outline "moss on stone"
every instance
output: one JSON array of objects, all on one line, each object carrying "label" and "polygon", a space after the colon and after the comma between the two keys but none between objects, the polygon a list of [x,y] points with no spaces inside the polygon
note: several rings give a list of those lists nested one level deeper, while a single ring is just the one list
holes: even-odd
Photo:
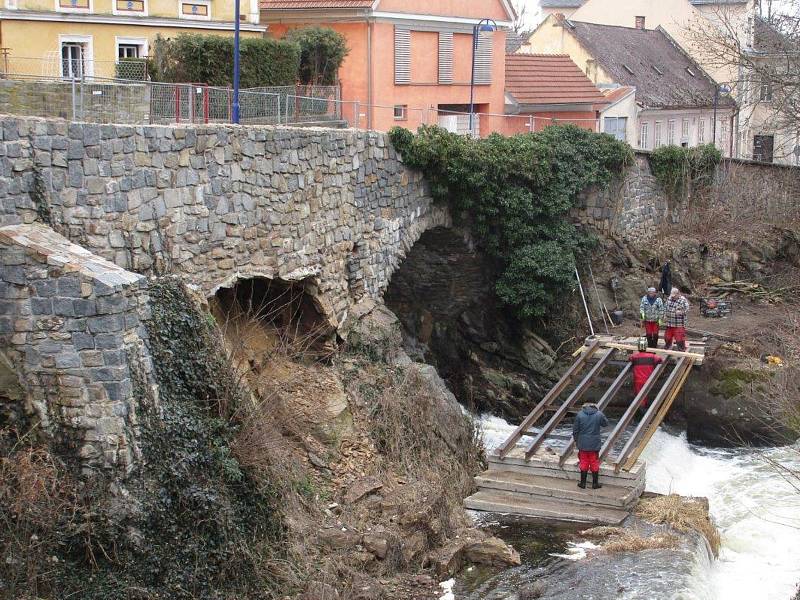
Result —
[{"label": "moss on stone", "polygon": [[721,370],[716,378],[714,383],[711,388],[711,392],[716,395],[722,396],[728,399],[738,396],[743,392],[746,385],[751,384],[757,381],[763,381],[768,378],[768,374],[761,372],[748,370],[740,368],[727,368]]}]

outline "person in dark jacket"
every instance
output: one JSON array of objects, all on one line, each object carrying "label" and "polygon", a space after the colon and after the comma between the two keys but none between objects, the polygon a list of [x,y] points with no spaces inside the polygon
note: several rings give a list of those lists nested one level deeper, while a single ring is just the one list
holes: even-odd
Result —
[{"label": "person in dark jacket", "polygon": [[589,469],[593,477],[592,489],[598,489],[602,487],[599,481],[599,471],[600,467],[599,452],[602,446],[602,441],[600,433],[602,428],[608,425],[608,421],[604,414],[599,410],[596,404],[586,402],[575,418],[573,428],[573,435],[578,451],[580,475],[580,482],[577,487],[585,488]]}]

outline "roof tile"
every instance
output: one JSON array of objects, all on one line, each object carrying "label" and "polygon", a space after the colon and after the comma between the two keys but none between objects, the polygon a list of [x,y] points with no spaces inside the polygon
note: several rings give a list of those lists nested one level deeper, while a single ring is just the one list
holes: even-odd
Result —
[{"label": "roof tile", "polygon": [[608,100],[567,55],[529,54],[511,54],[506,56],[506,90],[519,104],[607,104]]}]

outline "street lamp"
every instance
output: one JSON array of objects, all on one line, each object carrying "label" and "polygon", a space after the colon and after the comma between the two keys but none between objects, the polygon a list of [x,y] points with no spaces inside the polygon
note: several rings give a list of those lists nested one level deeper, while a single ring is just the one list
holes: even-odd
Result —
[{"label": "street lamp", "polygon": [[475,61],[478,44],[478,36],[481,31],[494,31],[498,29],[496,22],[488,17],[479,21],[473,28],[472,63],[470,90],[469,128],[470,135],[474,134],[473,133],[474,105],[474,90],[475,68]]},{"label": "street lamp", "polygon": [[716,148],[716,136],[717,116],[717,112],[719,97],[721,93],[725,97],[730,93],[731,89],[730,87],[724,84],[716,85],[715,90],[713,109],[712,139],[712,143]]},{"label": "street lamp", "polygon": [[232,107],[232,122],[237,125],[240,121],[239,114],[239,92],[240,70],[240,0],[234,0],[235,8],[234,48],[233,96]]}]

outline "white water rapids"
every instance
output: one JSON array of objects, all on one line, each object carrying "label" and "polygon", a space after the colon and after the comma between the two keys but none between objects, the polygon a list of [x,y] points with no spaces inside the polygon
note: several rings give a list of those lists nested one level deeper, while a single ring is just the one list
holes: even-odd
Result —
[{"label": "white water rapids", "polygon": [[[709,564],[703,562],[694,574],[695,586],[691,597],[681,596],[687,600],[791,600],[800,582],[800,490],[795,489],[769,461],[774,461],[800,471],[800,447],[760,449],[708,449],[688,445],[684,434],[675,435],[659,429],[642,456],[647,463],[647,490],[660,493],[676,493],[688,496],[703,496],[709,499],[710,513],[722,535],[722,546],[719,559]],[[514,428],[498,417],[485,416],[480,421],[487,450],[498,446]]]}]

